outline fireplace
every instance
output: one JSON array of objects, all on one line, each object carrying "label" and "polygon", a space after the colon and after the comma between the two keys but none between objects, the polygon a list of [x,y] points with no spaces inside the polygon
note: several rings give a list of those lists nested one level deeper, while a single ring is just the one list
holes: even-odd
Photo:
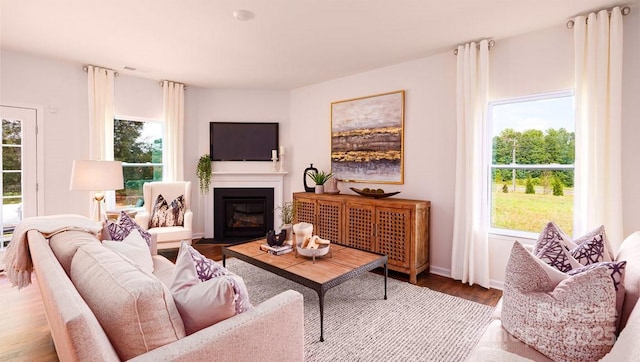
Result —
[{"label": "fireplace", "polygon": [[247,240],[265,236],[267,231],[272,228],[274,221],[274,188],[214,188],[213,193],[213,214],[214,240],[221,242],[229,242]]}]

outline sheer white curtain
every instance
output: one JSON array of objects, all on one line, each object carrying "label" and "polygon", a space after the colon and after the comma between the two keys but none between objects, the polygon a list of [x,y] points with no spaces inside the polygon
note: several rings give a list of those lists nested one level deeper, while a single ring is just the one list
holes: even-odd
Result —
[{"label": "sheer white curtain", "polygon": [[623,239],[622,218],[621,174],[621,107],[623,27],[621,10],[617,7],[611,11],[610,17],[607,10],[576,17],[574,23],[575,74],[576,92],[576,133],[574,235],[581,235],[598,226],[604,225],[609,241],[616,252]]},{"label": "sheer white curtain", "polygon": [[114,133],[113,129],[114,115],[114,80],[115,74],[113,70],[106,69],[90,65],[87,66],[88,80],[88,96],[90,131],[90,160],[113,160],[113,137]]},{"label": "sheer white curtain", "polygon": [[168,181],[180,181],[184,180],[183,156],[184,138],[184,84],[168,81],[163,81],[164,127],[164,137],[163,141],[164,145],[163,149],[164,167],[163,180]]},{"label": "sheer white curtain", "polygon": [[490,287],[488,240],[488,219],[487,212],[489,177],[486,159],[488,155],[488,132],[487,115],[489,60],[489,45],[487,40],[482,40],[478,45],[474,42],[459,46],[457,56],[457,126],[456,173],[454,228],[452,246],[451,273],[453,278],[472,285],[476,283],[486,288]]}]

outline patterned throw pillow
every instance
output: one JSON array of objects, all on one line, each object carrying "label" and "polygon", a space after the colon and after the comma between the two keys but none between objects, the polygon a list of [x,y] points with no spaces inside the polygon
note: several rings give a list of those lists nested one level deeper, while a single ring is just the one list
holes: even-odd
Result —
[{"label": "patterned throw pillow", "polygon": [[607,267],[595,266],[577,275],[571,276],[564,274],[541,262],[527,251],[517,241],[513,247],[506,269],[502,305],[502,325],[509,333],[554,360],[598,360],[609,352],[615,340],[616,306],[615,290]]},{"label": "patterned throw pillow", "polygon": [[604,225],[573,241],[553,222],[549,222],[540,234],[539,238],[534,246],[533,254],[560,271],[565,272],[587,265],[604,261],[612,261],[609,244],[604,229]]},{"label": "patterned throw pillow", "polygon": [[149,228],[159,227],[182,226],[184,225],[184,215],[186,207],[184,201],[184,196],[180,195],[169,204],[167,202],[161,194],[159,194],[154,205],[150,221]]},{"label": "patterned throw pillow", "polygon": [[540,234],[538,239],[533,248],[533,254],[549,265],[562,272],[567,272],[573,269],[581,266],[567,250],[567,241],[570,240],[562,230],[557,225],[550,221]]},{"label": "patterned throw pillow", "polygon": [[151,243],[151,234],[145,230],[132,219],[128,216],[126,212],[122,211],[118,220],[116,223],[109,221],[107,223],[107,229],[111,240],[119,241],[123,241],[129,234],[133,230],[138,230],[138,231],[149,247]]},{"label": "patterned throw pillow", "polygon": [[610,261],[615,260],[605,232],[604,226],[601,226],[574,241],[568,240],[566,244],[572,256],[582,265],[587,265],[603,261]]},{"label": "patterned throw pillow", "polygon": [[238,314],[242,313],[252,308],[246,287],[242,278],[234,274],[214,261],[203,256],[196,250],[185,242],[182,242],[178,254],[173,275],[173,279],[170,289],[183,320],[187,334],[190,334]]}]

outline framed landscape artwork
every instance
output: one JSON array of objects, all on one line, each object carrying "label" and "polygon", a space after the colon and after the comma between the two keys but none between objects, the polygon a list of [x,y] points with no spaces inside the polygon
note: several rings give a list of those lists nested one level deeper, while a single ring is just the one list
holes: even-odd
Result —
[{"label": "framed landscape artwork", "polygon": [[403,184],[404,118],[404,90],[335,102],[331,102],[331,171],[340,181],[399,184]]}]

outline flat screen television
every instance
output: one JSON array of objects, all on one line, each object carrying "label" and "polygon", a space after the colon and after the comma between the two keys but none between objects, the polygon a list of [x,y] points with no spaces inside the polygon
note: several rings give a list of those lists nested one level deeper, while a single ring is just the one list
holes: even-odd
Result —
[{"label": "flat screen television", "polygon": [[278,150],[279,142],[279,123],[219,122],[210,122],[210,157],[212,161],[271,161],[272,154],[272,150]]}]

